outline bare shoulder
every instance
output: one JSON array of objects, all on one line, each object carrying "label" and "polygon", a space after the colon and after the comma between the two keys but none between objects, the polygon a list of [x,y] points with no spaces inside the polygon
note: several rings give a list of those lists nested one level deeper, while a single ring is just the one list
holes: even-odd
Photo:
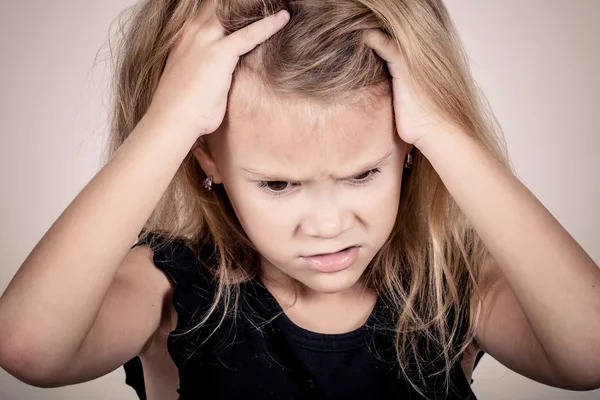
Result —
[{"label": "bare shoulder", "polygon": [[175,288],[174,284],[162,270],[155,266],[153,260],[154,256],[153,252],[148,245],[143,244],[137,246],[130,250],[118,271],[115,279],[131,280],[139,286],[152,289],[146,293],[156,295],[149,300],[160,299],[162,304],[170,300]]},{"label": "bare shoulder", "polygon": [[140,300],[145,304],[150,305],[155,310],[154,315],[150,318],[153,322],[151,333],[138,355],[152,358],[151,352],[156,349],[167,335],[170,330],[175,329],[177,318],[172,303],[172,299],[176,284],[160,269],[153,264],[154,253],[148,245],[142,244],[131,249],[127,256],[131,262],[124,261],[116,276],[115,281],[121,280],[125,282],[130,282],[136,286],[136,292],[145,298]]},{"label": "bare shoulder", "polygon": [[172,302],[165,306],[165,310],[163,318],[158,328],[148,341],[139,355],[142,363],[145,389],[147,398],[163,399],[167,400],[180,398],[176,390],[179,388],[179,372],[168,351],[168,336],[170,332],[176,329],[177,321],[177,315]]}]

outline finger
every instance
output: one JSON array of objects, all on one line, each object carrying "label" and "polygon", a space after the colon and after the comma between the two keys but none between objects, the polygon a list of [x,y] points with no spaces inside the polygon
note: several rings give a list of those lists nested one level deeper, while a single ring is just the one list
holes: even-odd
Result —
[{"label": "finger", "polygon": [[383,59],[387,62],[390,73],[394,78],[400,78],[404,77],[403,66],[403,58],[401,52],[393,38],[377,29],[368,29],[363,32],[364,40],[365,44],[371,48]]},{"label": "finger", "polygon": [[250,51],[270,37],[286,25],[289,20],[289,14],[286,10],[282,10],[277,13],[255,22],[227,36],[222,40],[230,42],[228,44],[234,51],[236,56],[240,56]]}]

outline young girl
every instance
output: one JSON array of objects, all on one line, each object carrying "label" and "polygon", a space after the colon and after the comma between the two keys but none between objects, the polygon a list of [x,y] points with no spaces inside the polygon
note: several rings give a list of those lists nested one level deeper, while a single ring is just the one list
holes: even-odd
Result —
[{"label": "young girl", "polygon": [[600,387],[600,269],[511,171],[499,128],[476,90],[460,40],[442,0],[273,1],[258,0],[142,1],[124,39],[117,75],[110,153],[106,165],[72,202],[28,256],[0,300],[0,365],[20,380],[44,388],[93,380],[140,358],[147,399],[238,398],[474,399],[469,383],[476,354],[482,349],[515,371],[540,382],[565,389],[584,390]]}]

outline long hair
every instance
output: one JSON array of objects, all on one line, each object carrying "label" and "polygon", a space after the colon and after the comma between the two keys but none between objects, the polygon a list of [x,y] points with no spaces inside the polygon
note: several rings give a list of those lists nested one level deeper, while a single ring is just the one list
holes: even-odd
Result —
[{"label": "long hair", "polygon": [[[358,93],[370,93],[372,97],[391,96],[391,78],[386,63],[360,40],[363,29],[377,28],[391,36],[403,53],[408,70],[423,95],[446,118],[472,137],[476,142],[512,172],[502,131],[485,98],[472,77],[466,53],[449,13],[441,0],[214,0],[215,14],[228,34],[285,8],[291,13],[291,20],[283,29],[240,59],[233,78],[243,73],[250,73],[276,96],[303,100],[322,105],[336,104]],[[394,329],[396,359],[405,378],[420,393],[427,385],[427,365],[431,356],[423,353],[419,338],[437,346],[444,367],[437,374],[442,374],[448,391],[451,366],[458,360],[474,337],[481,311],[481,265],[490,254],[428,160],[415,147],[413,168],[405,172],[397,218],[392,232],[367,269],[367,281],[395,312]],[[218,283],[218,290],[209,314],[218,310],[224,314],[236,310],[240,284],[258,274],[259,255],[241,227],[222,187],[208,192],[201,185],[206,176],[190,151],[145,225],[141,238],[147,233],[158,232],[172,239],[183,239],[196,253],[202,244],[209,242],[215,246],[217,257],[211,272]],[[195,14],[200,0],[146,0],[138,3],[120,16],[124,20],[116,48],[110,133],[105,162],[109,161],[148,109],[171,49]],[[469,311],[467,334],[460,338],[461,315]]]}]

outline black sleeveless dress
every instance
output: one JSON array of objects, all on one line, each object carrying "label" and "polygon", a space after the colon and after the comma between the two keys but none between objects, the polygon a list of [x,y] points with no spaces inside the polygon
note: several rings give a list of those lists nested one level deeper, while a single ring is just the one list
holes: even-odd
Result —
[{"label": "black sleeveless dress", "polygon": [[[252,281],[242,284],[239,316],[228,316],[221,321],[218,312],[200,328],[182,336],[175,336],[199,324],[212,302],[215,286],[191,250],[182,242],[177,241],[154,253],[154,262],[175,284],[173,304],[178,316],[177,328],[170,333],[167,345],[169,353],[178,369],[180,382],[179,399],[374,399],[424,399],[408,383],[398,371],[391,331],[385,323],[393,320],[383,299],[379,298],[366,323],[357,330],[342,334],[321,334],[308,331],[294,324],[283,312],[276,300],[260,282]],[[458,361],[451,368],[451,387],[447,394],[443,389],[440,375],[428,380],[425,399],[477,400]],[[138,356],[125,363],[126,383],[134,388],[140,399],[146,399],[142,367]],[[200,258],[205,261],[214,257],[214,247],[207,245],[201,249]],[[152,235],[148,241],[135,244],[148,244],[152,247],[161,241],[160,236]],[[461,316],[462,326],[466,329],[468,318],[467,314]],[[438,371],[441,364],[432,362],[432,371]],[[432,359],[440,353],[433,348]]]}]

